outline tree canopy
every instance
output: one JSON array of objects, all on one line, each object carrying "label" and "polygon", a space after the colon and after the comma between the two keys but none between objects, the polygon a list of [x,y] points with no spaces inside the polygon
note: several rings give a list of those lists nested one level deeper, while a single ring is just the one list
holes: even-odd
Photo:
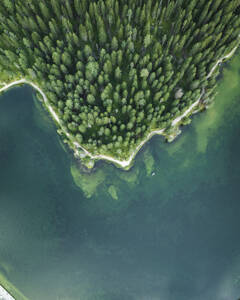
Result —
[{"label": "tree canopy", "polygon": [[173,119],[182,114],[200,95],[204,87],[207,99],[212,97],[216,83],[216,73],[207,78],[210,71],[219,59],[228,53],[239,43],[240,23],[240,6],[238,0],[156,0],[40,0],[1,0],[0,5],[0,72],[7,72],[10,78],[19,75],[39,84],[70,134],[86,148],[94,153],[110,153],[116,156],[125,157],[150,131],[167,127]]}]

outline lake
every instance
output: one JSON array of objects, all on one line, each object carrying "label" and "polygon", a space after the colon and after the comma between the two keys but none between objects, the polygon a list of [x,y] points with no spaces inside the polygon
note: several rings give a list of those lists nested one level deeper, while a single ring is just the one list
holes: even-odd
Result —
[{"label": "lake", "polygon": [[34,96],[33,90],[27,86],[13,88],[0,97],[0,284],[8,288],[16,299],[45,300],[210,300],[237,300],[240,296],[240,240],[239,236],[240,220],[240,123],[240,52],[227,64],[219,81],[218,93],[214,105],[205,112],[195,115],[191,124],[182,129],[183,133],[171,144],[165,143],[163,138],[155,136],[145,145],[136,158],[134,166],[128,173],[104,162],[99,162],[92,174],[83,174],[79,164],[57,135],[55,126]]}]

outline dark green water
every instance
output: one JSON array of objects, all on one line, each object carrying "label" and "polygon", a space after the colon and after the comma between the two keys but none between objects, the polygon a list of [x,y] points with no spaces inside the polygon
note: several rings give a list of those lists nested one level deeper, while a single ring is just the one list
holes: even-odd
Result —
[{"label": "dark green water", "polygon": [[[0,98],[0,273],[3,286],[7,279],[30,300],[213,300],[237,300],[240,295],[240,152],[240,56],[238,55],[228,65],[219,84],[219,94],[213,107],[206,112],[195,116],[192,124],[184,129],[182,134],[173,144],[165,144],[160,137],[154,137],[136,158],[135,166],[129,174],[101,162],[96,174],[82,178],[87,182],[99,177],[105,179],[90,198],[74,183],[70,169],[74,162],[71,153],[64,150],[52,124],[33,99],[31,87],[13,88]],[[119,199],[113,199],[107,191],[113,184]],[[144,162],[148,161],[149,177],[146,171]],[[153,170],[150,165],[153,157],[155,161]],[[154,170],[156,176],[150,176]]]}]

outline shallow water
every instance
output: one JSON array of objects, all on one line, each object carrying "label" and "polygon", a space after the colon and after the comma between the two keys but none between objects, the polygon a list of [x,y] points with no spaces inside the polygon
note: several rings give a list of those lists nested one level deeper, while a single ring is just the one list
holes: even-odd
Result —
[{"label": "shallow water", "polygon": [[[36,300],[186,300],[236,300],[240,295],[240,242],[239,235],[240,217],[239,185],[240,175],[240,128],[239,124],[240,110],[240,57],[239,53],[225,69],[219,84],[218,93],[214,106],[206,112],[196,115],[191,125],[183,129],[183,134],[171,144],[166,144],[161,137],[154,137],[137,156],[134,167],[128,174],[106,163],[99,163],[93,175],[79,175],[76,182],[84,183],[83,190],[76,186],[71,173],[78,167],[71,154],[61,143],[54,126],[42,108],[33,98],[31,87],[14,88],[0,97],[0,283],[11,282],[27,299]],[[93,183],[103,181],[97,188]],[[114,189],[113,197],[108,193]],[[23,297],[18,295],[17,300]]]}]

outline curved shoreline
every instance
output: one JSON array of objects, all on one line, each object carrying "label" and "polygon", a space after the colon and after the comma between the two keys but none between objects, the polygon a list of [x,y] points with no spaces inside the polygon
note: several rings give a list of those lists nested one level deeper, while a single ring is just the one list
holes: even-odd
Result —
[{"label": "curved shoreline", "polygon": [[[137,146],[130,156],[128,160],[122,160],[116,159],[110,156],[104,155],[94,155],[92,154],[77,142],[73,140],[73,144],[77,149],[80,148],[85,154],[87,156],[94,160],[98,160],[103,159],[114,163],[118,165],[123,168],[129,167],[131,163],[138,152],[147,141],[151,139],[152,136],[157,135],[162,135],[167,128],[164,128],[159,130],[155,130],[149,133],[145,139]],[[69,138],[71,137],[69,133],[64,129],[58,116],[52,107],[49,103],[46,96],[39,86],[32,82],[24,78],[23,79],[17,80],[5,85],[4,87],[0,88],[0,93],[7,90],[13,86],[21,84],[28,84],[32,86],[36,90],[40,93],[43,98],[45,104],[53,118],[58,124],[65,135]],[[206,90],[203,88],[200,96],[183,114],[172,121],[171,126],[174,127],[196,107],[200,102]],[[231,52],[220,59],[215,64],[210,71],[206,78],[208,79],[213,73],[220,63],[224,60],[230,58],[234,54],[238,47],[237,45]]]}]

